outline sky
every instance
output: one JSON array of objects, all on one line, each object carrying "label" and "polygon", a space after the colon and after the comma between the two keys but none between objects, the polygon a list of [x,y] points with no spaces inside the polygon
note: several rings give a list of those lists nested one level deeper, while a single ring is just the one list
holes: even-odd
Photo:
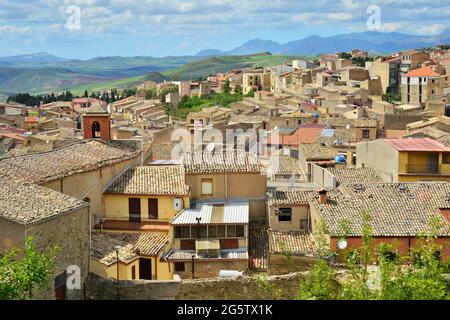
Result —
[{"label": "sky", "polygon": [[169,56],[192,55],[204,49],[230,50],[255,37],[284,43],[313,35],[327,36],[344,33],[368,31],[367,21],[374,11],[366,12],[373,6],[379,6],[380,22],[375,31],[430,35],[435,35],[450,27],[450,0],[306,0],[92,0],[0,0],[0,56],[7,56],[40,52],[47,52],[64,58],[85,59],[101,56]]}]

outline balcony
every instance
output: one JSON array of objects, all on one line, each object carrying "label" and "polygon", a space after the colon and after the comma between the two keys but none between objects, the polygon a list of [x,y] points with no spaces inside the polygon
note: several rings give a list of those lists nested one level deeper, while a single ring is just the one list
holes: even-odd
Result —
[{"label": "balcony", "polygon": [[438,165],[436,164],[408,164],[407,167],[407,173],[412,174],[439,174]]}]

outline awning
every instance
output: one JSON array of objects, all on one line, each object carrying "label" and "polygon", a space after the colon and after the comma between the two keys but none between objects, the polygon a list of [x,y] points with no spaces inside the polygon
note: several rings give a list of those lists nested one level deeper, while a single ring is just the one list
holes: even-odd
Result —
[{"label": "awning", "polygon": [[219,250],[220,248],[220,244],[219,240],[215,239],[217,240],[196,240],[196,249],[199,250],[211,250],[209,249],[215,250]]}]

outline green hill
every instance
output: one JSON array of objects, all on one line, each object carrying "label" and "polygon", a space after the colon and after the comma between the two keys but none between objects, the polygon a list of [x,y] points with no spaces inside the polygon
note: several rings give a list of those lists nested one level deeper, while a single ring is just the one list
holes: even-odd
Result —
[{"label": "green hill", "polygon": [[[228,71],[233,69],[237,69],[255,67],[265,67],[280,64],[301,58],[295,56],[273,55],[269,53],[262,53],[243,56],[231,56],[211,57],[190,63],[175,69],[162,72],[162,75],[168,79],[176,81],[179,80],[186,80],[202,78],[215,74]],[[70,88],[71,91],[79,95],[86,90],[90,92],[95,91],[109,90],[114,88],[121,89],[134,87],[149,79],[144,76],[138,76],[136,77],[126,78],[94,84],[89,84]]]}]

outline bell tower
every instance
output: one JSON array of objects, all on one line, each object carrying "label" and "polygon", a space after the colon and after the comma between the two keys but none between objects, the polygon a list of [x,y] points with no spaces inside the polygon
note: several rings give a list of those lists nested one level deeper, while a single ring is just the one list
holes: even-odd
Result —
[{"label": "bell tower", "polygon": [[93,103],[86,111],[82,117],[83,121],[83,129],[84,139],[101,139],[105,141],[111,141],[111,129],[110,114],[98,103]]}]

